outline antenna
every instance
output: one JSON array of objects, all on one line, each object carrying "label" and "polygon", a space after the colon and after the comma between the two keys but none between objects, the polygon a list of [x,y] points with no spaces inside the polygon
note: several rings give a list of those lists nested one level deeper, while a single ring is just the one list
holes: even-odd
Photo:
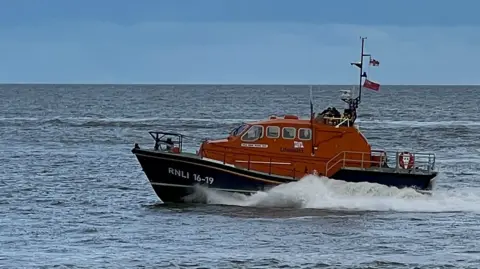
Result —
[{"label": "antenna", "polygon": [[360,54],[360,80],[358,84],[358,99],[357,108],[358,106],[358,105],[362,99],[362,89],[363,65],[363,57],[366,55],[362,53],[365,45],[365,39],[368,39],[365,37],[360,37],[362,40],[362,51]]},{"label": "antenna", "polygon": [[350,64],[356,66],[360,69],[359,76],[359,85],[358,83],[359,88],[358,95],[355,99],[350,99],[349,104],[350,108],[355,114],[354,118],[356,118],[356,110],[361,101],[362,91],[362,78],[367,77],[367,73],[363,71],[363,66],[364,60],[363,62],[364,57],[368,57],[372,56],[369,54],[365,54],[364,51],[365,41],[368,37],[360,37],[361,41],[361,47],[360,62],[355,62]]},{"label": "antenna", "polygon": [[313,86],[310,86],[309,92],[310,94],[310,113],[312,119],[313,117],[313,94],[312,92]]},{"label": "antenna", "polygon": [[364,57],[370,56],[370,54],[365,54],[364,51],[365,41],[368,37],[360,37],[361,41],[361,47],[360,62],[351,63],[351,65],[355,65],[356,66],[360,69],[359,72],[359,90],[358,95],[353,101],[352,99],[353,103],[352,105],[356,108],[358,108],[359,103],[361,102],[362,90],[362,78],[367,76],[366,72],[363,72],[363,69]]},{"label": "antenna", "polygon": [[314,118],[313,101],[313,95],[312,90],[313,92],[313,87],[311,84],[310,89],[310,122],[312,133],[311,153],[311,154],[313,157],[315,153],[314,151],[315,147],[314,146],[315,142],[315,138],[314,133],[315,135],[315,130],[314,128],[315,126],[313,122],[314,122]]}]

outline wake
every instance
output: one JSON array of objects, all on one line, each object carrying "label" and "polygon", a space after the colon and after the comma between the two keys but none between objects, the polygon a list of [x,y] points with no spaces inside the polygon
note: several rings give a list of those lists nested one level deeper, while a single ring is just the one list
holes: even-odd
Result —
[{"label": "wake", "polygon": [[283,184],[264,192],[259,191],[251,195],[223,192],[202,187],[196,187],[196,195],[200,195],[209,204],[231,205],[249,207],[276,207],[307,208],[343,210],[393,211],[414,212],[480,212],[480,188],[469,188],[457,190],[434,190],[433,195],[424,195],[412,189],[400,189],[372,183],[351,183],[309,175],[296,182]]}]

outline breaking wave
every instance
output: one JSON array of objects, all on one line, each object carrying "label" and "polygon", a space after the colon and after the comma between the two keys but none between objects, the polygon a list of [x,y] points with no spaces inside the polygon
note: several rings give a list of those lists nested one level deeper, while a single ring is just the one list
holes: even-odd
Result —
[{"label": "breaking wave", "polygon": [[473,212],[480,213],[480,189],[471,188],[456,190],[434,190],[432,195],[422,194],[412,189],[400,189],[372,183],[352,183],[309,175],[296,182],[283,184],[264,192],[259,191],[250,196],[236,193],[228,193],[197,186],[195,195],[199,195],[209,204],[216,204],[252,207],[282,207],[348,210],[387,211],[420,212]]}]

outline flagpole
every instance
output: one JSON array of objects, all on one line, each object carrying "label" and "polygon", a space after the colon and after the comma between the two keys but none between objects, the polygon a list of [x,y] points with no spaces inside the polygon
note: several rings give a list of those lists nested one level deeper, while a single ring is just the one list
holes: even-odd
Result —
[{"label": "flagpole", "polygon": [[362,102],[361,101],[362,87],[363,67],[364,49],[364,40],[367,38],[365,37],[361,37],[361,52],[360,69],[359,87],[358,103]]},{"label": "flagpole", "polygon": [[[358,96],[353,99],[352,97],[349,102],[350,108],[354,113],[353,118],[354,122],[356,118],[356,111],[361,101],[362,94],[362,90],[363,86],[370,89],[378,91],[380,85],[371,81],[367,79],[367,74],[363,70],[364,57],[369,57],[371,58],[369,64],[371,65],[378,66],[379,62],[373,59],[372,59],[370,54],[364,54],[365,41],[368,37],[361,37],[361,55],[360,62],[351,63],[351,65],[354,65],[360,69],[359,84],[359,89]],[[365,84],[362,85],[362,80],[365,76]],[[348,101],[343,100],[346,102]]]},{"label": "flagpole", "polygon": [[311,155],[314,156],[315,154],[314,150],[315,136],[314,137],[315,133],[314,126],[315,126],[313,122],[314,120],[313,100],[312,86],[310,86],[310,122],[312,134],[311,151]]}]

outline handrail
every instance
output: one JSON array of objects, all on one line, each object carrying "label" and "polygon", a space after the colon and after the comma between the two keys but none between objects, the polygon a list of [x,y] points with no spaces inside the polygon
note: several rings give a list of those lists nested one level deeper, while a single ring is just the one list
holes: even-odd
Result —
[{"label": "handrail", "polygon": [[[169,147],[173,147],[177,145],[181,152],[183,145],[183,141],[184,135],[179,133],[170,132],[156,131],[149,131],[150,136],[154,139],[155,143],[154,145],[154,149],[158,150],[160,146],[160,144],[166,144],[168,148]],[[176,139],[174,142],[171,138],[171,137],[175,137]],[[164,139],[163,139],[166,135],[167,137],[168,138]]]},{"label": "handrail", "polygon": [[336,128],[340,128],[338,127],[342,126],[343,123],[347,122],[347,127],[350,127],[350,120],[352,120],[348,118],[344,118],[344,120],[339,123],[334,127]]},{"label": "handrail", "polygon": [[[345,163],[355,163],[360,165],[359,169],[360,168],[365,169],[371,167],[375,164],[374,168],[375,167],[383,167],[385,164],[388,168],[388,155],[389,155],[386,151],[378,150],[372,150],[370,153],[366,152],[344,151],[339,153],[333,157],[326,163],[325,168],[325,174],[328,175],[329,171],[336,167],[341,163],[343,163],[341,168],[348,167]],[[434,170],[435,162],[435,154],[431,153],[420,153],[412,152],[396,151],[395,154],[395,166],[390,168],[393,168],[397,171],[408,170],[412,170],[414,174],[417,171],[425,171],[429,172]],[[413,157],[413,161],[412,168],[404,168],[399,166],[400,160],[399,156],[402,152],[406,154],[411,154]],[[349,158],[347,158],[347,154],[361,154],[362,156],[361,160]],[[379,153],[380,160],[372,160],[371,157],[375,156],[374,153]],[[367,158],[364,156],[367,155]]]},{"label": "handrail", "polygon": [[353,121],[351,125],[350,122],[351,121],[354,119],[347,117],[343,116],[337,117],[331,116],[333,117],[325,116],[317,116],[315,119],[316,122],[319,122],[326,125],[335,126],[335,128],[339,128],[340,125],[341,127],[343,123],[347,122],[347,127],[353,126]]},{"label": "handrail", "polygon": [[[202,148],[201,150],[202,154],[205,158],[210,158],[207,156],[205,156],[205,152],[223,155],[223,159],[222,164],[237,165],[226,161],[228,155],[231,155],[232,157],[242,155],[247,157],[246,161],[247,165],[246,169],[250,171],[252,165],[268,165],[268,174],[272,176],[272,168],[275,163],[280,163],[282,160],[291,162],[291,159],[274,157],[265,155],[248,153],[230,152],[226,151],[226,149],[231,147],[224,147],[219,146],[217,147],[225,149],[223,150],[210,149],[206,150]],[[291,178],[294,179],[299,175],[306,172],[304,171],[298,170],[294,167],[290,169],[291,168],[284,168],[276,166],[275,169],[291,172],[292,173]],[[252,160],[252,156],[255,157],[268,158],[268,162],[262,163],[256,163],[258,161]],[[316,164],[313,162],[306,162],[309,164]]]},{"label": "handrail", "polygon": [[[275,159],[280,160],[287,161],[291,161],[292,157],[293,157],[297,160],[301,160],[302,162],[314,165],[318,165],[319,162],[324,162],[328,160],[329,159],[324,157],[318,156],[317,155],[313,161],[311,155],[306,156],[300,155],[293,155],[286,153],[281,152],[279,153],[273,153],[276,155]],[[234,150],[239,154],[255,156],[262,157],[269,157],[273,154],[267,154],[259,152],[251,153],[253,152],[246,152],[241,148],[230,146],[221,146],[213,144],[210,144],[211,147],[216,147],[222,150]],[[211,151],[211,148],[207,150]]]},{"label": "handrail", "polygon": [[331,162],[336,158],[341,155],[344,155],[344,151],[343,151],[341,152],[340,152],[333,157],[328,161],[327,160],[326,166],[328,166],[330,162]]},{"label": "handrail", "polygon": [[[371,164],[367,167],[369,167],[373,164],[377,164],[380,165],[382,164],[382,160],[378,161],[372,161],[371,159],[372,155],[371,152],[348,151],[342,151],[332,158],[326,163],[325,170],[325,174],[329,175],[328,174],[328,172],[342,162],[343,163],[342,167],[346,167],[346,163],[348,162],[352,163],[359,163],[361,167],[362,168],[366,168],[364,164]],[[360,154],[361,156],[361,160],[355,159],[351,159],[347,158],[347,154]],[[333,165],[328,165],[338,157],[342,155],[342,158],[338,159]]]}]

